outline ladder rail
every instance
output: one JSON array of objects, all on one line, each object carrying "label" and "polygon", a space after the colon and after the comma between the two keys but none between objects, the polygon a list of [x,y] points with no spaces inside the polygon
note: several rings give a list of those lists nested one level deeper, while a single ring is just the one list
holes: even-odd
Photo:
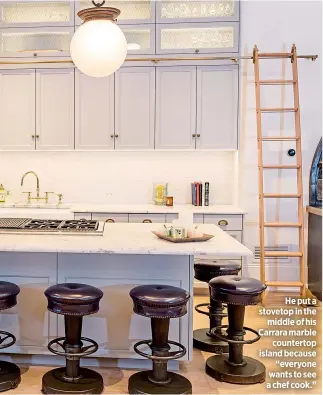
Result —
[{"label": "ladder rail", "polygon": [[[297,52],[295,44],[293,44],[292,51],[292,71],[293,79],[295,82],[293,91],[294,95],[294,107],[297,107],[299,110],[294,113],[295,123],[295,134],[298,138],[296,141],[296,162],[299,167],[297,171],[297,192],[300,196],[298,203],[298,221],[303,224],[304,222],[303,195],[302,158],[301,130],[300,120],[299,97],[298,69],[297,60]],[[305,271],[304,248],[304,231],[302,226],[299,230],[299,251],[303,254],[300,260],[300,279],[303,284],[301,291],[303,297],[305,294]]]},{"label": "ladder rail", "polygon": [[259,210],[259,226],[260,248],[260,278],[263,283],[265,282],[265,259],[264,252],[265,248],[264,239],[264,182],[264,177],[262,165],[263,164],[262,141],[262,124],[261,119],[260,96],[260,87],[259,80],[260,82],[259,62],[258,53],[258,49],[255,45],[254,52],[254,57],[255,83],[256,105],[257,127],[257,141],[258,163],[258,178]]}]

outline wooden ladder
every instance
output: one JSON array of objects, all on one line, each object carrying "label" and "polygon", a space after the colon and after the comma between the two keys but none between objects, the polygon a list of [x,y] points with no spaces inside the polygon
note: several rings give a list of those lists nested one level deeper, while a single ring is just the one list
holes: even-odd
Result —
[{"label": "wooden ladder", "polygon": [[[302,169],[301,138],[298,79],[297,56],[296,46],[294,44],[290,53],[259,53],[257,46],[254,47],[253,54],[253,58],[255,78],[257,129],[258,163],[259,203],[260,258],[260,278],[267,286],[276,287],[292,287],[299,288],[302,296],[306,294],[305,283],[304,239],[303,200]],[[264,193],[264,169],[296,169],[297,173],[297,193],[293,194],[270,194]],[[265,222],[264,213],[264,204],[266,198],[294,198],[298,200],[298,223],[278,222],[271,223]],[[276,258],[283,257],[299,258],[300,268],[300,281],[266,281],[265,259],[270,257]],[[269,227],[298,228],[299,237],[298,238],[299,250],[295,252],[265,251],[265,228]],[[262,132],[262,114],[265,113],[278,113],[293,112],[295,117],[295,136],[291,137],[263,137]],[[283,165],[279,164],[267,165],[263,165],[263,143],[269,141],[295,141],[296,145],[296,165]],[[262,85],[293,85],[294,106],[291,108],[261,108],[260,89]],[[292,65],[292,80],[260,80],[259,69],[259,60],[264,59],[283,59],[290,58]]]}]

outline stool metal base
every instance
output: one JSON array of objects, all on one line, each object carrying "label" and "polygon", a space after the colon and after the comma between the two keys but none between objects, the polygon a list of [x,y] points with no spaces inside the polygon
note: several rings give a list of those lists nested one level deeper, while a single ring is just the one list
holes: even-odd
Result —
[{"label": "stool metal base", "polygon": [[15,364],[8,362],[4,361],[0,361],[0,392],[6,391],[9,390],[16,388],[19,384],[21,380],[21,375],[20,368]]},{"label": "stool metal base", "polygon": [[181,375],[171,372],[168,373],[169,377],[171,380],[169,384],[163,385],[157,385],[150,382],[148,376],[152,376],[152,371],[142,371],[132,375],[129,379],[128,386],[128,390],[130,394],[146,394],[144,395],[152,394],[150,395],[159,394],[192,394],[192,384],[188,379]]},{"label": "stool metal base", "polygon": [[217,354],[228,353],[229,349],[229,345],[227,342],[221,341],[212,337],[207,335],[207,332],[209,332],[209,328],[204,328],[200,329],[194,330],[193,335],[193,347],[203,351],[215,353]]},{"label": "stool metal base", "polygon": [[228,357],[227,355],[220,355],[218,356],[213,356],[207,359],[205,369],[207,374],[219,381],[222,381],[234,384],[252,384],[261,383],[265,381],[266,375],[266,369],[264,365],[259,361],[255,359],[248,357],[244,357],[244,361],[246,362],[246,366],[232,366],[227,363]]},{"label": "stool metal base", "polygon": [[42,392],[45,394],[101,394],[104,389],[103,379],[100,374],[92,370],[85,368],[80,368],[80,378],[72,382],[65,380],[65,367],[51,370],[44,375],[42,379]]}]

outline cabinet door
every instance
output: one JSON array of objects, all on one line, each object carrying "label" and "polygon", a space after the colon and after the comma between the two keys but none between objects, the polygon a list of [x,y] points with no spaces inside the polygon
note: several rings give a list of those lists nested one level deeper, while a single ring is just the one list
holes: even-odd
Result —
[{"label": "cabinet door", "polygon": [[41,1],[35,0],[26,0],[15,2],[11,1],[1,1],[0,8],[0,27],[25,27],[32,26],[30,27],[53,26],[70,26],[74,25],[74,0],[67,1],[57,0],[56,1],[50,0]]},{"label": "cabinet door", "polygon": [[149,25],[140,25],[142,26],[134,25],[122,25],[120,26],[125,36],[127,43],[128,55],[149,54],[155,54],[155,25],[151,24]]},{"label": "cabinet door", "polygon": [[227,21],[239,21],[239,0],[193,0],[189,1],[185,0],[168,0],[166,1],[156,1],[156,19],[157,23],[167,23],[190,22],[204,22]]},{"label": "cabinet door", "polygon": [[197,67],[197,143],[196,145],[198,149],[237,149],[237,129],[238,121],[237,117],[238,97],[238,66],[205,66]]},{"label": "cabinet door", "polygon": [[156,73],[156,143],[155,145],[156,149],[195,149],[196,113],[196,66],[183,66],[181,67],[158,67]]},{"label": "cabinet door", "polygon": [[35,70],[26,70],[18,69],[16,70],[2,70],[0,76],[0,148],[3,150],[35,150]]},{"label": "cabinet door", "polygon": [[[118,25],[127,24],[136,24],[155,23],[155,0],[123,1],[125,0],[109,0],[106,5],[107,6],[116,8],[121,11],[120,15],[118,18]],[[93,8],[92,0],[75,0],[75,10],[76,14],[79,10],[87,8]],[[75,18],[75,25],[82,25],[82,20],[76,15]]]},{"label": "cabinet door", "polygon": [[115,149],[154,149],[155,98],[155,67],[126,67],[116,72],[115,105]]},{"label": "cabinet door", "polygon": [[214,23],[188,23],[166,24],[156,24],[156,54],[189,53],[221,53],[228,52],[233,53],[239,51],[238,39],[239,33],[239,22],[218,22]]},{"label": "cabinet door", "polygon": [[48,69],[36,70],[36,148],[42,150],[65,150],[74,148],[74,69]]},{"label": "cabinet door", "polygon": [[75,127],[76,149],[114,149],[114,143],[114,75],[103,78],[95,78],[85,75],[77,70],[75,70]]},{"label": "cabinet door", "polygon": [[45,28],[0,28],[0,57],[33,57],[55,57],[70,56],[70,43],[74,32],[74,28],[64,27],[49,27]]}]

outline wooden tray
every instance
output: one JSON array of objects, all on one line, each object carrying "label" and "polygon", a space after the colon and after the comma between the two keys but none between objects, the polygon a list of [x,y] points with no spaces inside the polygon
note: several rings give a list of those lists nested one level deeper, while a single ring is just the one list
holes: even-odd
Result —
[{"label": "wooden tray", "polygon": [[176,243],[180,243],[197,242],[201,242],[209,240],[215,236],[213,235],[205,234],[204,233],[202,237],[184,238],[174,238],[167,236],[161,235],[154,231],[152,231],[158,238],[171,242]]}]

